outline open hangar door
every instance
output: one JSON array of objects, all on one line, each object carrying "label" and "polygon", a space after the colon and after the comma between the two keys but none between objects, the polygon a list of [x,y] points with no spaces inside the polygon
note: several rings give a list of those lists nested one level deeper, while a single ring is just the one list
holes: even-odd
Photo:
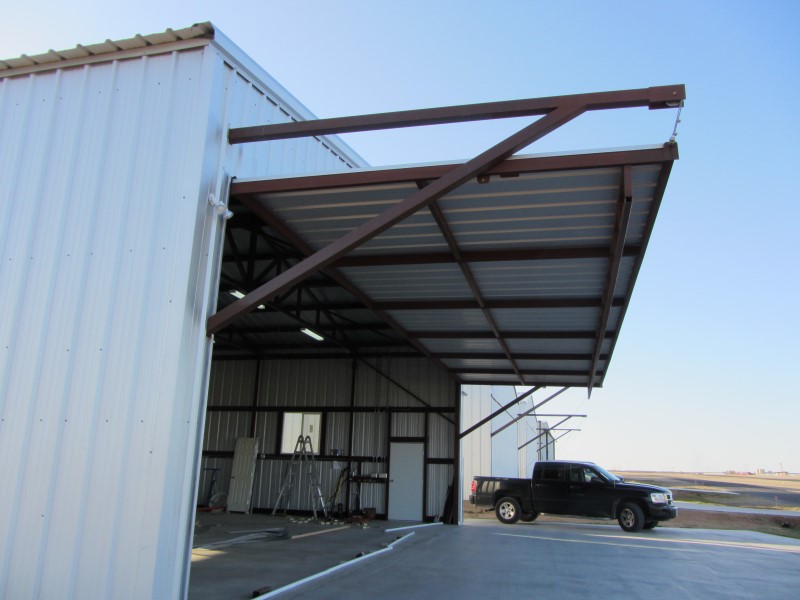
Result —
[{"label": "open hangar door", "polygon": [[[217,313],[208,320],[208,332],[215,336],[199,498],[209,489],[214,472],[218,483],[229,481],[236,438],[258,438],[260,445],[253,481],[251,510],[270,510],[276,506],[292,439],[307,421],[318,424],[312,437],[324,495],[337,492],[332,505],[347,512],[370,507],[381,517],[391,513],[388,490],[392,443],[423,444],[423,520],[458,521],[459,440],[475,428],[459,422],[460,384],[601,387],[678,149],[674,142],[645,148],[556,155],[514,156],[515,152],[587,111],[644,106],[653,109],[678,107],[684,99],[683,85],[654,88],[236,128],[229,131],[229,144],[272,143],[284,139],[377,129],[527,115],[542,117],[469,162],[376,169],[361,168],[329,174],[235,179],[231,184],[229,206],[235,215],[227,224]],[[312,510],[304,491],[287,508],[300,512]]]},{"label": "open hangar door", "polygon": [[[330,512],[342,516],[374,511],[378,518],[388,518],[398,507],[390,507],[391,473],[404,470],[390,449],[415,444],[422,448],[422,465],[418,485],[419,521],[451,519],[446,503],[454,477],[458,382],[449,372],[420,352],[382,319],[382,313],[367,307],[356,289],[343,285],[337,276],[321,271],[278,297],[258,305],[255,310],[215,335],[207,404],[198,493],[200,511],[227,503],[227,509],[271,513],[276,506],[290,513],[309,514],[316,508],[306,478],[299,479],[287,499],[279,496],[299,435],[310,437],[321,493]],[[227,221],[220,274],[218,309],[228,307],[263,282],[272,280],[302,260],[304,245],[284,227],[275,228],[232,192],[228,206],[234,215]],[[251,486],[240,486],[236,452],[237,440],[253,439],[258,446]]]}]

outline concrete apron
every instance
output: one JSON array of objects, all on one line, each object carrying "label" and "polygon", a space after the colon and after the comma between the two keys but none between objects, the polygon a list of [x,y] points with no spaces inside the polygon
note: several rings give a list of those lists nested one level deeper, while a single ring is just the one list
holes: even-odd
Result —
[{"label": "concrete apron", "polygon": [[189,593],[189,600],[270,598],[310,581],[392,550],[395,544],[409,543],[433,533],[442,525],[373,520],[362,523],[326,522],[300,517],[283,517],[259,514],[197,513],[193,546]]}]

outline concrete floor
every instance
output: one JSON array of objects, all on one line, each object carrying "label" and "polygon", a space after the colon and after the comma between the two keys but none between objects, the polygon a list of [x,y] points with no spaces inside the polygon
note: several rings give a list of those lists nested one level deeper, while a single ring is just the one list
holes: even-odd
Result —
[{"label": "concrete floor", "polygon": [[[667,528],[627,535],[614,524],[532,523],[507,526],[488,520],[468,520],[464,527],[438,526],[386,533],[385,529],[397,524],[374,520],[365,530],[357,526],[333,531],[341,525],[287,524],[298,532],[294,539],[263,541],[220,548],[218,554],[193,562],[190,598],[249,598],[254,589],[267,585],[274,588],[366,552],[378,550],[405,533],[415,532],[388,550],[281,594],[279,598],[337,599],[480,598],[516,597],[567,598],[643,598],[666,597],[795,599],[800,588],[800,541],[751,532]],[[241,536],[224,532],[256,529],[250,520],[261,516],[224,515],[242,523],[220,519],[195,537],[195,546],[205,539]],[[329,528],[329,533],[299,537]],[[196,557],[214,551],[197,549]],[[287,525],[279,520],[265,525]]]},{"label": "concrete floor", "polygon": [[385,530],[421,524],[373,520],[363,524],[338,522],[326,523],[303,518],[280,517],[260,514],[254,515],[198,513],[193,543],[189,596],[190,600],[251,599],[255,590],[267,589],[274,590],[357,558],[383,550],[389,545],[413,531],[415,537],[431,529],[442,529],[442,524],[389,532]]}]

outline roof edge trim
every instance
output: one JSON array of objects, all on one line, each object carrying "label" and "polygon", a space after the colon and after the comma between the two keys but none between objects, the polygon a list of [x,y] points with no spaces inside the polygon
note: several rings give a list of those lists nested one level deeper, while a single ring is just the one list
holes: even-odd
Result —
[{"label": "roof edge trim", "polygon": [[178,30],[168,29],[164,32],[143,36],[139,34],[133,37],[114,41],[108,39],[104,42],[86,46],[79,44],[73,49],[58,51],[51,50],[46,53],[31,56],[23,54],[19,58],[0,60],[0,78],[12,77],[59,69],[166,53],[202,47],[208,45],[215,35],[215,28],[209,21]]}]

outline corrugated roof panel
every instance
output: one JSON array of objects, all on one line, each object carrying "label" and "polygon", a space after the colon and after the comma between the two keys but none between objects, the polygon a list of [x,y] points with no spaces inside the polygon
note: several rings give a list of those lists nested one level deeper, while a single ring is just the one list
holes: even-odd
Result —
[{"label": "corrugated roof panel", "polygon": [[421,340],[425,347],[434,353],[473,352],[492,352],[499,353],[503,351],[501,346],[496,338],[449,339],[422,338]]},{"label": "corrugated roof panel", "polygon": [[484,373],[474,372],[476,373],[463,373],[459,375],[459,377],[463,383],[477,383],[482,384],[488,381],[491,381],[493,385],[519,385],[519,378],[515,375],[510,375],[494,374],[488,375]]},{"label": "corrugated roof panel", "polygon": [[421,311],[395,310],[389,311],[390,316],[397,321],[408,331],[426,330],[451,331],[489,331],[485,317],[479,309],[466,309],[464,310],[439,310]]},{"label": "corrugated roof panel", "polygon": [[341,269],[344,274],[373,300],[378,301],[420,298],[421,299],[441,299],[472,298],[471,291],[457,264],[435,264],[433,265],[408,265],[394,266],[390,268],[356,267]]},{"label": "corrugated roof panel", "polygon": [[444,198],[439,202],[460,247],[464,249],[516,247],[523,248],[546,245],[556,247],[565,243],[581,245],[597,244],[607,239],[613,226],[616,202],[619,196],[620,169],[598,169],[586,171],[524,174],[513,178],[494,178],[487,184],[469,182]]},{"label": "corrugated roof panel", "polygon": [[519,359],[515,362],[520,370],[549,370],[554,371],[571,370],[588,372],[591,366],[591,361],[583,359],[574,359],[535,360]]},{"label": "corrugated roof panel", "polygon": [[486,299],[569,297],[588,297],[599,298],[602,294],[606,278],[608,260],[604,258],[578,259],[471,263],[470,267]]},{"label": "corrugated roof panel", "polygon": [[[511,351],[516,354],[527,353],[543,353],[547,352],[560,353],[590,353],[594,351],[594,339],[517,339],[507,339],[506,342]],[[611,341],[606,340],[602,346],[602,353],[608,353]]]},{"label": "corrugated roof panel", "polygon": [[544,309],[493,309],[492,314],[501,331],[526,331],[530,332],[547,331],[562,331],[566,332],[575,331],[593,330],[599,322],[600,308],[546,308]]},{"label": "corrugated roof panel", "polygon": [[506,359],[456,359],[446,358],[442,360],[449,368],[458,369],[470,369],[471,371],[483,369],[511,369],[511,363]]}]

